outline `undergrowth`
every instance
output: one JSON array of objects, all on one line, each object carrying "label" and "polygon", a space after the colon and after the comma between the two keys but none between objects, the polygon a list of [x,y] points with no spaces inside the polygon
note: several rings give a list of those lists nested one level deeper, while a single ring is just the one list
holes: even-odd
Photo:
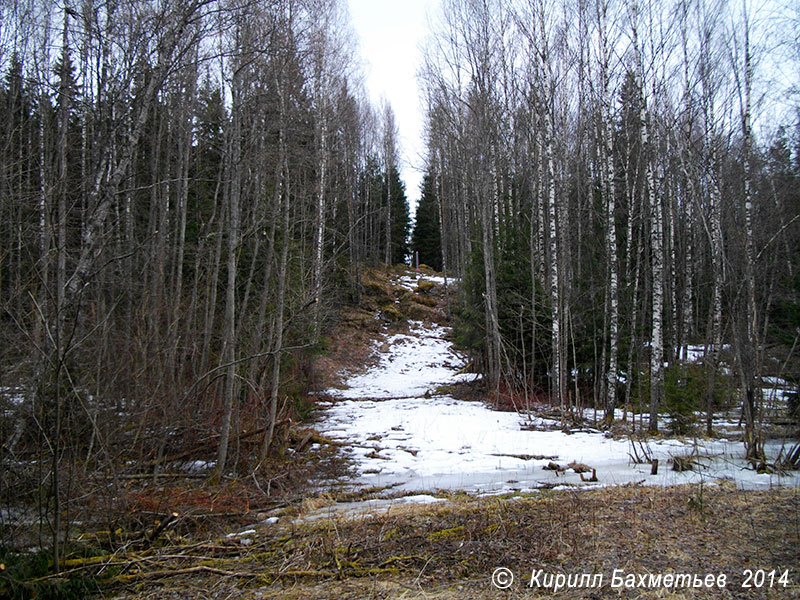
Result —
[{"label": "undergrowth", "polygon": [[[100,590],[97,578],[93,576],[71,574],[67,573],[62,576],[54,573],[52,555],[49,551],[41,550],[33,553],[23,552],[14,552],[5,547],[0,547],[0,598],[6,598],[10,600],[27,600],[33,598],[40,600],[65,600],[82,599]],[[72,555],[85,554],[89,549],[81,548]]]}]

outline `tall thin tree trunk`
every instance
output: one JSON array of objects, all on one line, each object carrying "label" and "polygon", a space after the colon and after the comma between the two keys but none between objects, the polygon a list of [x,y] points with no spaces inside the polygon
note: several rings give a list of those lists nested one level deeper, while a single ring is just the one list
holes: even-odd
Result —
[{"label": "tall thin tree trunk", "polygon": [[[282,215],[282,240],[278,278],[277,302],[273,339],[270,346],[272,365],[272,372],[265,433],[259,453],[258,464],[262,464],[266,459],[273,440],[278,413],[278,405],[283,337],[288,251],[291,240],[289,194],[288,186],[289,182],[288,162],[286,144],[286,102],[284,85],[282,79],[276,79],[279,96],[280,109],[279,118],[278,163],[275,197],[276,206],[275,223]],[[273,227],[271,234],[270,255],[274,244],[275,231]]]},{"label": "tall thin tree trunk", "polygon": [[565,400],[562,396],[564,385],[562,376],[563,364],[560,319],[559,268],[559,255],[557,229],[556,191],[551,132],[546,141],[545,150],[547,166],[547,199],[549,227],[548,231],[550,263],[549,273],[550,277],[551,323],[552,359],[552,370],[551,374],[552,386],[551,392],[554,402],[566,409]]},{"label": "tall thin tree trunk", "polygon": [[320,297],[322,293],[322,279],[323,253],[325,234],[326,197],[328,149],[327,121],[326,110],[324,105],[321,109],[321,118],[319,139],[318,172],[318,187],[316,201],[314,251],[313,286],[315,299],[314,308],[314,340],[318,339],[320,328],[320,319],[319,315],[320,305]]},{"label": "tall thin tree trunk", "polygon": [[606,421],[613,421],[617,402],[616,395],[617,389],[619,310],[618,276],[616,226],[616,201],[613,128],[609,87],[609,52],[607,36],[607,17],[608,5],[605,1],[598,6],[599,14],[601,61],[603,119],[604,126],[601,135],[602,150],[601,155],[604,162],[604,171],[606,202],[606,240],[609,280],[608,293],[610,313],[609,318],[609,363],[607,383]]},{"label": "tall thin tree trunk", "polygon": [[496,281],[494,251],[494,194],[489,194],[488,189],[481,201],[480,213],[482,236],[482,250],[485,288],[484,295],[484,302],[487,350],[487,361],[488,383],[490,387],[498,384],[500,380],[501,362],[501,342],[498,317]]},{"label": "tall thin tree trunk", "polygon": [[[658,429],[658,411],[663,397],[664,379],[663,364],[664,360],[663,319],[664,286],[663,277],[663,217],[660,203],[655,192],[655,186],[652,167],[649,158],[646,154],[646,185],[650,211],[651,223],[651,236],[652,309],[651,348],[650,393],[650,409],[649,430],[655,433]],[[642,125],[642,149],[647,148],[648,138],[646,125]]]},{"label": "tall thin tree trunk", "polygon": [[648,117],[647,100],[644,79],[644,68],[641,49],[638,38],[638,2],[633,0],[631,8],[633,43],[637,70],[636,77],[640,103],[639,118],[639,136],[641,151],[645,166],[645,190],[649,212],[652,286],[651,321],[650,401],[649,430],[656,433],[658,429],[658,411],[663,398],[664,382],[664,374],[663,370],[664,356],[663,326],[664,290],[663,217],[661,203],[656,193],[654,175]]},{"label": "tall thin tree trunk", "polygon": [[290,210],[288,199],[289,194],[287,173],[284,172],[284,189],[286,197],[282,203],[283,219],[283,235],[278,276],[278,283],[274,341],[272,348],[272,374],[270,386],[270,392],[267,431],[264,437],[259,456],[259,463],[263,463],[266,458],[274,438],[275,427],[278,415],[278,398],[280,382],[281,362],[281,354],[283,346],[283,338],[288,252],[290,241],[290,224],[289,220]]},{"label": "tall thin tree trunk", "polygon": [[751,161],[752,148],[751,105],[752,72],[751,53],[749,38],[749,21],[747,13],[747,1],[743,0],[744,32],[744,98],[741,111],[743,143],[743,153],[742,162],[744,177],[743,187],[744,203],[745,250],[746,322],[746,339],[740,354],[745,395],[744,401],[745,433],[744,441],[748,460],[755,464],[761,464],[764,460],[763,444],[757,426],[757,412],[759,403],[756,401],[759,354],[755,275],[755,260],[753,226],[753,211]]},{"label": "tall thin tree trunk", "polygon": [[440,244],[444,285],[444,289],[446,308],[446,316],[448,320],[451,318],[451,311],[448,284],[448,256],[446,240],[447,241],[445,215],[447,214],[446,209],[446,201],[444,183],[444,175],[442,154],[440,149],[438,154],[439,164],[439,175],[440,191],[439,196],[438,211],[440,238]]},{"label": "tall thin tree trunk", "polygon": [[229,208],[227,262],[227,280],[224,325],[224,342],[223,361],[226,365],[226,376],[224,392],[222,419],[215,477],[219,478],[225,471],[236,387],[236,304],[237,258],[239,242],[241,181],[242,177],[241,150],[241,124],[242,114],[240,80],[238,74],[234,74],[232,89],[233,96],[231,133],[229,145],[229,158],[230,180],[227,191]]}]

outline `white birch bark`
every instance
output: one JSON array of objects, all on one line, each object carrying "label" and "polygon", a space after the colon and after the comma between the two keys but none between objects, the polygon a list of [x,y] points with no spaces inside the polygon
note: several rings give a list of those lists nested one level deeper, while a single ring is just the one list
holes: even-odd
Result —
[{"label": "white birch bark", "polygon": [[744,403],[745,433],[744,442],[748,459],[754,464],[760,464],[764,459],[763,444],[757,426],[758,403],[756,399],[758,392],[757,386],[759,357],[758,328],[755,283],[755,260],[753,226],[753,203],[751,158],[753,141],[751,124],[752,114],[752,79],[753,75],[750,39],[750,25],[747,0],[743,0],[744,52],[744,73],[743,90],[740,82],[740,94],[743,146],[742,164],[744,177],[743,183],[745,254],[745,267],[744,271],[746,291],[746,339],[744,344],[740,344],[740,360],[745,394]]},{"label": "white birch bark", "polygon": [[550,260],[549,277],[551,309],[551,316],[552,368],[552,393],[554,401],[559,405],[563,405],[562,393],[564,385],[562,374],[562,348],[560,318],[559,271],[559,259],[557,229],[556,191],[553,164],[552,141],[549,136],[544,146],[547,166],[547,198],[548,222],[548,236]]},{"label": "white birch bark", "polygon": [[637,86],[640,94],[639,135],[642,155],[645,163],[645,190],[649,212],[650,234],[652,290],[651,299],[651,338],[649,430],[655,433],[658,429],[658,411],[663,397],[664,375],[663,371],[664,355],[663,328],[664,285],[663,276],[664,263],[663,246],[663,217],[661,203],[656,193],[650,143],[650,136],[642,54],[638,36],[638,23],[639,11],[638,0],[631,0],[629,6],[631,18],[633,48],[635,53]]},{"label": "white birch bark", "polygon": [[616,197],[612,114],[609,81],[610,74],[609,61],[608,25],[607,20],[608,4],[607,0],[599,0],[598,5],[598,13],[601,60],[602,100],[604,126],[602,133],[603,146],[601,156],[604,162],[604,171],[602,175],[605,181],[604,189],[606,196],[606,245],[609,279],[609,364],[607,378],[606,420],[613,421],[617,402],[616,397],[618,362],[619,298],[616,229]]}]

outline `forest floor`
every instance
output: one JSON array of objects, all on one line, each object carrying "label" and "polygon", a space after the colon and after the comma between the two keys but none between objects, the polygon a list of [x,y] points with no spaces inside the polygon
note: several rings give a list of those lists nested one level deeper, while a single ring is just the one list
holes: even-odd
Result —
[{"label": "forest floor", "polygon": [[[800,547],[800,499],[796,488],[778,488],[767,491],[743,491],[730,484],[711,487],[694,486],[650,487],[626,485],[587,491],[548,491],[516,497],[479,498],[458,494],[434,505],[396,505],[376,513],[361,513],[354,517],[305,518],[304,508],[273,523],[262,523],[226,537],[181,545],[167,545],[138,557],[117,556],[119,573],[108,581],[119,590],[119,599],[194,598],[328,598],[332,599],[401,598],[469,599],[534,597],[539,598],[800,598],[798,551]],[[693,582],[672,589],[663,576],[690,575]],[[573,588],[554,591],[555,575],[568,575]],[[662,576],[642,584],[638,576]],[[506,568],[505,580],[498,568]]]},{"label": "forest floor", "polygon": [[[485,393],[448,340],[443,280],[430,274],[366,272],[361,307],[344,309],[328,354],[320,361],[316,375],[325,392],[311,430],[315,440],[302,449],[294,439],[286,457],[270,465],[271,475],[208,486],[203,479],[164,481],[156,488],[132,480],[125,499],[131,517],[124,526],[80,535],[83,550],[62,563],[62,574],[9,587],[20,597],[45,597],[55,582],[67,588],[121,600],[204,598],[331,598],[484,599],[493,598],[800,598],[800,489],[797,476],[753,472],[736,456],[742,452],[724,418],[717,423],[720,439],[661,438],[635,441],[595,429],[591,413],[568,425],[544,406],[535,415],[493,411],[484,404]],[[661,458],[659,475],[650,475],[651,466],[633,459],[640,454]]]}]

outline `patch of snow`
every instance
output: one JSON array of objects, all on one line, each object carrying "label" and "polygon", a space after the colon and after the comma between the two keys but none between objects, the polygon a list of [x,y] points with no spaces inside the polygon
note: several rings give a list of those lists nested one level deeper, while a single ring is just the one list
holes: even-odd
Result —
[{"label": "patch of snow", "polygon": [[16,406],[21,406],[25,401],[24,389],[20,387],[0,386],[0,397],[4,397],[8,404]]},{"label": "patch of snow", "polygon": [[311,521],[328,518],[350,518],[355,516],[370,518],[377,514],[388,514],[398,507],[405,505],[426,505],[446,502],[446,499],[433,496],[429,494],[415,494],[393,498],[375,498],[361,501],[343,502],[324,507],[302,517],[302,521]]},{"label": "patch of snow", "polygon": [[476,374],[459,374],[455,372],[464,366],[464,359],[454,352],[450,343],[445,338],[449,329],[437,325],[425,326],[420,322],[411,321],[409,334],[398,334],[387,337],[383,343],[388,346],[388,351],[381,355],[378,364],[363,373],[349,378],[346,383],[348,389],[328,389],[325,394],[335,397],[352,399],[365,398],[390,398],[420,396],[428,392],[433,393],[436,387],[476,378]]},{"label": "patch of snow", "polygon": [[[392,486],[392,490],[417,491],[444,489],[477,492],[534,489],[555,483],[584,484],[579,475],[570,470],[560,473],[543,469],[551,460],[533,458],[526,460],[527,456],[557,456],[555,462],[565,467],[572,461],[584,463],[595,469],[600,483],[615,484],[643,481],[648,484],[671,485],[727,477],[746,487],[764,487],[778,484],[799,485],[798,476],[760,475],[745,467],[742,443],[717,440],[686,441],[677,439],[651,441],[646,448],[651,457],[661,461],[658,475],[650,476],[650,464],[632,464],[633,448],[628,440],[606,438],[603,434],[582,432],[569,434],[559,431],[527,431],[520,428],[523,422],[517,414],[493,411],[479,403],[461,401],[445,396],[430,399],[409,398],[381,401],[347,401],[335,404],[328,409],[323,428],[324,435],[350,440],[356,444],[353,454],[360,476],[357,484],[367,487]],[[714,457],[708,468],[697,471],[674,472],[670,463],[672,457],[694,453]],[[770,442],[765,446],[769,455],[776,456],[781,444]]]},{"label": "patch of snow", "polygon": [[705,356],[705,347],[703,346],[690,345],[685,348],[683,356],[685,361],[686,360],[689,362],[698,362],[702,360]]},{"label": "patch of snow", "polygon": [[428,494],[417,494],[415,495],[405,496],[397,500],[401,503],[416,504],[431,504],[445,502],[445,499],[436,497]]},{"label": "patch of snow", "polygon": [[404,275],[399,278],[398,282],[401,287],[409,291],[415,291],[417,287],[418,280],[415,278],[410,276]]},{"label": "patch of snow", "polygon": [[[445,281],[443,276],[421,275],[420,279],[434,283],[440,285],[444,285]],[[454,283],[454,278],[448,278],[448,284]]]},{"label": "patch of snow", "polygon": [[[352,443],[349,454],[359,474],[355,486],[367,488],[388,486],[394,492],[424,492],[437,489],[462,490],[479,494],[535,490],[555,486],[597,486],[639,482],[660,486],[728,479],[747,489],[777,485],[800,486],[800,474],[780,475],[758,474],[745,464],[743,444],[726,440],[657,439],[633,449],[630,440],[609,438],[597,430],[584,429],[570,433],[533,430],[556,422],[552,419],[533,418],[515,413],[494,411],[480,403],[458,400],[446,395],[430,395],[440,386],[476,377],[456,373],[465,364],[446,339],[449,328],[412,321],[409,333],[386,336],[375,348],[387,347],[374,367],[347,380],[348,390],[328,390],[328,395],[340,398],[323,408],[318,427],[322,434]],[[598,482],[587,482],[569,468],[564,472],[543,469],[552,460],[565,468],[572,461],[583,463],[596,470]],[[707,457],[697,471],[673,471],[671,458],[694,453]],[[632,455],[646,453],[660,462],[658,475],[650,476],[651,464],[634,464]],[[767,456],[775,457],[780,451],[781,441],[766,442]],[[732,418],[721,415],[715,424],[732,428],[737,425]],[[686,355],[697,360],[703,347],[689,346]],[[326,511],[347,511],[349,507],[339,505]],[[594,418],[594,408],[583,413],[590,419]],[[622,411],[618,409],[614,417],[622,419]]]},{"label": "patch of snow", "polygon": [[255,534],[256,533],[256,529],[249,529],[236,533],[231,533],[226,535],[225,537],[228,538],[240,537],[248,535]]},{"label": "patch of snow", "polygon": [[[419,281],[428,281],[438,285],[444,286],[445,282],[444,276],[432,275],[427,275],[419,272],[416,276],[406,275],[401,276],[397,281],[401,287],[410,291],[415,291]],[[448,286],[457,283],[460,279],[452,277],[448,277],[447,280]]]},{"label": "patch of snow", "polygon": [[[706,352],[706,347],[703,345],[688,345],[681,348],[676,348],[678,357],[682,360],[689,362],[699,362],[705,358]],[[723,344],[721,350],[726,351],[730,349],[730,344]]]},{"label": "patch of snow", "polygon": [[210,470],[216,467],[216,461],[194,460],[196,461],[190,461],[183,464],[183,469],[191,471],[205,471]]},{"label": "patch of snow", "polygon": [[772,386],[775,388],[792,388],[793,386],[783,379],[778,377],[770,376],[762,376],[761,378],[763,382]]}]

